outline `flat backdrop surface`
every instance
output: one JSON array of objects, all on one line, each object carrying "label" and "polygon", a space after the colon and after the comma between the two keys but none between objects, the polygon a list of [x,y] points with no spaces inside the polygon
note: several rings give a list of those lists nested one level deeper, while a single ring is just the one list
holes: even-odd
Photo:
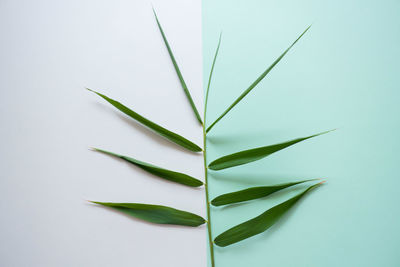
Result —
[{"label": "flat backdrop surface", "polygon": [[[400,266],[398,246],[400,240],[399,179],[399,123],[400,77],[398,73],[400,58],[399,42],[400,38],[399,1],[297,1],[293,0],[275,1],[250,0],[242,1],[222,1],[203,0],[203,21],[204,81],[206,81],[217,42],[219,31],[223,30],[223,39],[210,95],[209,119],[210,123],[281,54],[309,24],[313,24],[310,30],[265,79],[212,130],[209,137],[210,159],[239,150],[292,139],[335,128],[337,131],[301,143],[257,162],[213,174],[211,182],[212,196],[254,185],[306,178],[326,178],[328,183],[309,194],[280,222],[267,232],[227,248],[216,250],[217,267],[249,266],[256,267],[273,266],[288,267],[353,266]],[[272,197],[224,209],[213,209],[215,235],[227,228],[260,214],[276,202],[281,196]]]},{"label": "flat backdrop surface", "polygon": [[[398,244],[400,237],[398,154],[399,148],[399,78],[400,5],[399,1],[270,1],[152,0],[195,101],[200,110],[203,97],[203,77],[207,76],[219,33],[223,30],[223,40],[210,95],[209,122],[214,119],[312,22],[312,27],[306,35],[258,87],[213,129],[209,137],[209,160],[241,149],[278,142],[335,128],[335,132],[302,143],[249,165],[211,174],[210,181],[211,196],[251,186],[315,177],[327,178],[328,183],[308,195],[278,224],[265,233],[227,248],[216,250],[217,267],[242,267],[399,266]],[[104,0],[39,1],[0,0],[0,196],[0,266],[10,267],[131,266],[206,267],[206,235],[205,226],[195,230],[177,227],[161,227],[140,222],[87,203],[86,200],[156,203],[205,215],[203,190],[194,190],[160,180],[122,162],[90,151],[88,147],[99,147],[128,155],[202,178],[202,158],[179,149],[126,118],[84,87],[97,89],[121,101],[152,120],[201,144],[201,132],[179,84],[158,30],[148,1]],[[233,207],[212,210],[214,236],[227,228],[257,215],[286,197],[279,195]]]},{"label": "flat backdrop surface", "polygon": [[[90,151],[88,147],[99,147],[203,178],[202,157],[182,150],[128,119],[84,87],[96,89],[122,102],[148,118],[200,144],[202,140],[201,131],[177,79],[154,18],[149,1],[124,1],[80,0],[56,1],[48,0],[30,1],[0,0],[0,197],[0,267],[34,267],[187,266],[204,267],[206,263],[206,227],[195,229],[156,226],[137,221],[89,203],[85,200],[152,203],[166,205],[204,215],[203,190],[196,190],[166,182],[118,160]],[[196,0],[152,1],[157,11],[197,106],[202,104],[201,2]]]}]

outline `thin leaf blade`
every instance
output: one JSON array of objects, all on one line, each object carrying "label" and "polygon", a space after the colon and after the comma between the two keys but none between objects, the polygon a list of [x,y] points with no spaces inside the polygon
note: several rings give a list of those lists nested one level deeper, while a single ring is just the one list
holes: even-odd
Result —
[{"label": "thin leaf blade", "polygon": [[156,13],[153,7],[153,12],[159,29],[172,62],[180,82],[185,94],[186,95],[188,100],[197,119],[201,125],[203,124],[202,120],[198,111],[196,107],[189,91],[188,88],[177,63],[171,48],[163,30]]},{"label": "thin leaf blade", "polygon": [[198,215],[185,211],[180,210],[165,206],[137,203],[116,203],[106,202],[90,201],[93,203],[107,207],[111,208],[118,211],[141,220],[156,224],[160,224],[179,225],[184,226],[197,227],[205,223],[205,219]]},{"label": "thin leaf blade", "polygon": [[266,211],[260,215],[252,219],[238,225],[222,233],[216,237],[214,241],[216,245],[221,247],[225,247],[241,241],[264,232],[281,219],[282,216],[291,208],[309,191],[317,186],[318,186],[322,183],[318,183],[307,188],[307,189],[293,197],[277,205]]},{"label": "thin leaf blade", "polygon": [[267,75],[281,60],[289,51],[300,39],[309,29],[311,25],[305,29],[303,32],[286,50],[268,67],[251,85],[233,102],[216,120],[207,128],[206,133],[207,133],[213,128],[215,124],[221,120],[231,109],[235,106],[253,89],[258,85],[258,83],[262,81]]},{"label": "thin leaf blade", "polygon": [[170,131],[163,127],[151,121],[135,112],[119,102],[110,98],[105,95],[95,91],[88,88],[86,89],[96,94],[101,97],[116,108],[133,119],[137,121],[167,139],[174,143],[179,145],[189,150],[195,152],[199,152],[203,150],[199,146],[185,138],[175,133]]},{"label": "thin leaf blade", "polygon": [[198,187],[203,185],[203,182],[191,176],[182,173],[169,170],[144,162],[130,157],[118,154],[101,149],[93,148],[96,151],[112,156],[122,159],[148,172],[159,177],[173,182],[192,187]]},{"label": "thin leaf blade", "polygon": [[285,183],[276,185],[266,186],[251,187],[246,189],[225,194],[219,196],[213,199],[210,203],[214,206],[220,206],[237,203],[243,202],[256,199],[262,198],[270,195],[278,191],[299,184],[315,180],[317,179],[310,179],[294,182]]},{"label": "thin leaf blade", "polygon": [[213,60],[210,72],[207,86],[206,91],[204,109],[204,123],[206,123],[206,116],[208,104],[209,89],[210,89],[212,78],[216,62],[219,51],[222,38],[222,31],[219,36],[219,39],[215,54]]},{"label": "thin leaf blade", "polygon": [[329,131],[324,132],[305,137],[299,138],[285,142],[252,149],[242,151],[238,152],[228,155],[222,157],[211,162],[208,167],[212,170],[220,170],[241,165],[256,161],[268,156],[276,152],[286,148],[302,141],[330,132]]}]

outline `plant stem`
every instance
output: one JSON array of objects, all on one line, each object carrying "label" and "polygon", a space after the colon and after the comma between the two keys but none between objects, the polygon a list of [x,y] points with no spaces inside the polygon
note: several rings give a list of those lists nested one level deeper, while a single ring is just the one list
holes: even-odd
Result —
[{"label": "plant stem", "polygon": [[207,160],[207,150],[206,139],[205,124],[203,124],[203,148],[204,146],[203,153],[204,164],[205,176],[205,195],[206,199],[207,219],[207,228],[209,245],[211,262],[211,267],[215,267],[214,250],[214,245],[212,237],[211,222],[211,214],[210,210],[209,191],[208,175]]},{"label": "plant stem", "polygon": [[210,208],[209,191],[208,175],[207,158],[207,150],[206,137],[207,133],[206,128],[207,115],[208,99],[212,76],[218,53],[221,42],[222,32],[219,37],[218,45],[216,50],[211,68],[208,82],[206,90],[204,106],[204,116],[203,114],[204,122],[202,125],[203,131],[203,156],[204,160],[205,182],[206,208],[207,208],[207,228],[209,244],[211,264],[211,267],[215,267],[214,246],[212,237],[211,216]]}]

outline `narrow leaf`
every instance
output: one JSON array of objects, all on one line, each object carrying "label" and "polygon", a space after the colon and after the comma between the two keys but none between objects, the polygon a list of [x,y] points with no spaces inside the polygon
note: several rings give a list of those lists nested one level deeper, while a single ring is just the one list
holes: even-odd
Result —
[{"label": "narrow leaf", "polygon": [[253,187],[238,191],[221,195],[215,198],[211,202],[213,206],[219,206],[236,203],[252,200],[265,197],[274,193],[280,190],[302,183],[310,181],[317,180],[318,179],[307,179],[309,180],[304,180],[296,182],[285,183],[276,185],[269,186],[265,186]]},{"label": "narrow leaf", "polygon": [[306,28],[306,29],[278,58],[250,85],[230,106],[207,128],[206,132],[208,133],[218,121],[219,121],[237,104],[262,80],[263,80],[268,73],[272,70],[287,53],[297,42],[309,29],[312,26],[310,26]]},{"label": "narrow leaf", "polygon": [[219,38],[218,44],[217,47],[212,64],[209,76],[208,83],[206,91],[204,109],[204,123],[206,123],[206,114],[207,110],[208,102],[209,91],[212,79],[212,77],[215,65],[219,50],[221,42],[222,34],[222,32],[221,31]]},{"label": "narrow leaf", "polygon": [[232,167],[241,165],[255,161],[259,160],[272,154],[273,153],[293,145],[297,143],[308,139],[314,137],[330,132],[330,131],[320,133],[302,138],[299,138],[289,141],[277,144],[246,150],[231,154],[220,158],[210,163],[208,167],[213,170],[220,170]]},{"label": "narrow leaf", "polygon": [[164,128],[161,126],[147,119],[125,106],[119,102],[112,99],[100,93],[93,90],[87,88],[87,90],[91,91],[98,95],[104,99],[119,110],[138,122],[151,129],[155,132],[173,142],[189,150],[195,152],[199,152],[203,150],[197,145],[185,138]]},{"label": "narrow leaf", "polygon": [[203,124],[202,120],[196,107],[191,96],[186,84],[181,73],[169,44],[167,39],[165,35],[154,8],[153,7],[153,12],[156,19],[157,24],[160,31],[166,47],[168,51],[170,57],[173,64],[178,77],[180,81],[182,87],[189,101],[195,115],[200,124]]},{"label": "narrow leaf", "polygon": [[273,225],[302,197],[310,190],[315,187],[321,184],[321,183],[310,186],[302,192],[282,203],[277,205],[258,216],[252,219],[238,225],[224,232],[216,237],[214,241],[216,245],[223,247],[233,244],[266,231],[268,229]]},{"label": "narrow leaf", "polygon": [[130,216],[149,222],[157,224],[166,224],[187,226],[196,227],[201,225],[205,223],[205,220],[201,217],[195,214],[165,206],[136,203],[118,203],[102,202],[90,201],[93,203],[108,207],[124,213]]},{"label": "narrow leaf", "polygon": [[108,155],[114,156],[124,160],[150,173],[157,176],[167,180],[175,182],[181,184],[193,187],[198,187],[204,184],[203,182],[195,178],[185,174],[161,168],[145,162],[137,160],[133,158],[126,156],[121,155],[111,152],[100,149],[94,148],[94,150],[100,152],[104,153]]}]

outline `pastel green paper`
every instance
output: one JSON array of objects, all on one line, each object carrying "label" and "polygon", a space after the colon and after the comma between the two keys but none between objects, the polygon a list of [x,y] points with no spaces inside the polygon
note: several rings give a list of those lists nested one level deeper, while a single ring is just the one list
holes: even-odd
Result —
[{"label": "pastel green paper", "polygon": [[[282,218],[282,222],[255,237],[228,247],[215,250],[216,266],[222,267],[250,266],[254,267],[275,266],[284,267],[399,266],[398,245],[400,238],[400,212],[398,208],[400,183],[397,151],[400,147],[398,136],[400,131],[399,104],[400,97],[398,67],[400,56],[398,46],[400,39],[399,1],[263,1],[256,0],[222,1],[203,0],[203,30],[204,84],[206,84],[219,33],[223,30],[223,38],[210,92],[208,112],[209,118],[217,118],[264,69],[266,65],[279,56],[296,35],[312,22],[312,27],[301,40],[245,99],[246,103],[238,105],[209,132],[208,149],[208,164],[213,159],[265,143],[278,143],[296,136],[307,136],[324,129],[339,128],[335,132],[307,143],[300,143],[274,154],[263,160],[218,172],[209,172],[210,194],[212,199],[221,194],[244,189],[254,185],[284,183],[302,177],[324,177],[328,183],[306,196]],[[229,208],[212,208],[213,234],[218,235],[230,227],[252,218],[285,199],[282,194]]]}]

